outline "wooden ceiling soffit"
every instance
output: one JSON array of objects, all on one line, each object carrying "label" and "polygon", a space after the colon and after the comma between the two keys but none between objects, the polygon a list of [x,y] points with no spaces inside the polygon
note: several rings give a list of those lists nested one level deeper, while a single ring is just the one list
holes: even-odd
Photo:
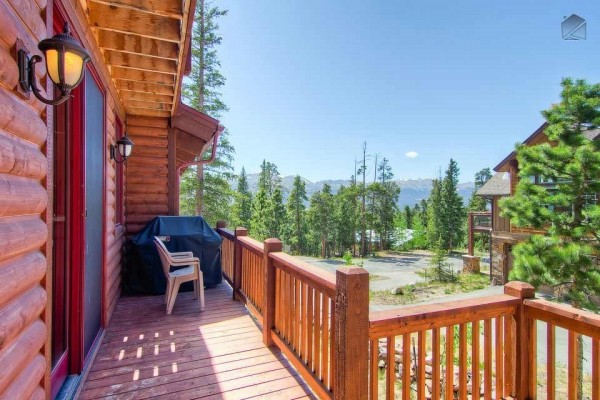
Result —
[{"label": "wooden ceiling soffit", "polygon": [[152,110],[143,108],[129,107],[126,103],[125,110],[128,115],[132,115],[150,117],[162,117],[166,118],[171,116],[171,111]]},{"label": "wooden ceiling soffit", "polygon": [[96,2],[131,9],[174,18],[182,18],[183,10],[183,2],[180,0],[92,0]]},{"label": "wooden ceiling soffit", "polygon": [[89,21],[91,26],[106,30],[115,31],[127,34],[134,34],[149,38],[169,41],[180,43],[182,39],[181,32],[181,20],[141,11],[136,9],[120,7],[115,5],[111,0],[111,5],[90,1],[89,4]]},{"label": "wooden ceiling soffit", "polygon": [[100,29],[96,29],[96,35],[100,48],[141,55],[163,58],[177,61],[179,54],[179,48],[178,44],[172,42],[148,38],[136,35],[128,35],[117,32]]},{"label": "wooden ceiling soffit", "polygon": [[174,75],[177,73],[177,67],[176,62],[170,60],[144,56],[108,50],[104,50],[104,56],[105,60],[109,65],[149,71],[152,72],[157,72],[168,73]]},{"label": "wooden ceiling soffit", "polygon": [[137,92],[122,90],[120,92],[120,97],[125,101],[134,100],[141,101],[162,103],[169,104],[173,104],[173,96],[155,94],[149,93]]},{"label": "wooden ceiling soffit", "polygon": [[176,157],[181,160],[185,162],[190,162],[194,161],[195,157],[201,154],[206,142],[198,137],[187,132],[182,131],[178,129],[174,129],[176,137]]},{"label": "wooden ceiling soffit", "polygon": [[175,78],[174,75],[135,69],[116,66],[111,66],[111,74],[114,79],[121,79],[125,80],[143,82],[160,84],[174,86],[175,82]]},{"label": "wooden ceiling soffit", "polygon": [[147,83],[117,79],[115,82],[117,89],[122,90],[127,90],[137,92],[142,92],[156,94],[167,95],[174,96],[174,88],[171,86],[157,84]]},{"label": "wooden ceiling soffit", "polygon": [[170,111],[172,106],[171,104],[152,102],[130,100],[126,103],[128,107],[138,108],[142,108],[156,110],[166,111]]}]

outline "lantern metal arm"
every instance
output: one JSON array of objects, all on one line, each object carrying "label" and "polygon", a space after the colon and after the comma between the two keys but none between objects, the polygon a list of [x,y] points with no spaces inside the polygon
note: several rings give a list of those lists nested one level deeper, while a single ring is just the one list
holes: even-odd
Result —
[{"label": "lantern metal arm", "polygon": [[[126,150],[128,146],[132,149],[129,152],[132,151],[134,144],[127,136],[125,136],[118,140],[117,141],[117,147],[113,144],[110,145],[110,159],[114,160],[117,163],[122,163],[127,160],[129,156]],[[123,145],[125,149],[125,154],[121,154],[119,150],[119,146]],[[120,159],[117,157],[120,156]]]},{"label": "lantern metal arm", "polygon": [[[63,32],[40,42],[38,48],[44,53],[48,50],[56,50],[58,53],[57,66],[59,82],[55,82],[48,73],[48,79],[51,79],[60,91],[60,95],[54,99],[48,99],[43,97],[36,83],[36,64],[43,61],[42,57],[38,55],[29,56],[29,51],[25,49],[21,41],[18,39],[17,50],[17,60],[19,71],[19,86],[23,93],[27,94],[33,92],[34,96],[42,102],[49,105],[58,105],[63,103],[69,99],[71,91],[78,86],[83,78],[85,66],[90,59],[88,52],[71,36],[68,23],[65,23]],[[82,58],[81,72],[80,77],[74,84],[70,85],[65,82],[65,52],[73,53]]]}]

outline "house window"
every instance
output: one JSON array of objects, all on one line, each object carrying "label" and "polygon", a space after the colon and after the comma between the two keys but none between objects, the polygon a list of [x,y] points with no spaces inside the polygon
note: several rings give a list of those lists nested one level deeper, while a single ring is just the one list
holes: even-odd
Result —
[{"label": "house window", "polygon": [[[124,221],[124,196],[125,192],[124,185],[124,163],[115,163],[115,225],[123,225]],[[117,118],[115,125],[115,141],[123,137],[124,135],[122,123]]]}]

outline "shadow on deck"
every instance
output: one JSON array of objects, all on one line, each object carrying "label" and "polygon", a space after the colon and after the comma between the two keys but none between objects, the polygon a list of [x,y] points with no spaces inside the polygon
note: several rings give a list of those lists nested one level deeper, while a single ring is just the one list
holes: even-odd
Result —
[{"label": "shadow on deck", "polygon": [[291,366],[278,350],[267,348],[262,342],[262,334],[242,303],[233,301],[231,297],[231,288],[225,283],[217,287],[205,290],[206,310],[200,313],[198,302],[193,300],[192,293],[181,293],[178,297],[171,315],[166,315],[162,296],[121,298],[107,330],[98,353],[89,373],[79,398],[84,399],[106,398],[127,399],[159,398],[172,399],[229,399],[274,398],[281,399],[314,398],[310,391]]}]

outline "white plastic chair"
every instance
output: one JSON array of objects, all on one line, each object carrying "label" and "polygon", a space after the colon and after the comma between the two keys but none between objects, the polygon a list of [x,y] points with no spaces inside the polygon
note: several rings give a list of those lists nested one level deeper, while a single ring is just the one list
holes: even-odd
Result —
[{"label": "white plastic chair", "polygon": [[[182,252],[170,253],[160,238],[155,236],[154,241],[160,257],[164,273],[167,280],[167,287],[165,299],[167,305],[166,314],[171,314],[180,285],[185,282],[193,281],[195,299],[200,299],[200,303],[201,311],[203,311],[205,306],[204,297],[203,275],[200,269],[200,263],[198,258],[193,256],[193,252]],[[172,271],[171,267],[185,267]]]}]

